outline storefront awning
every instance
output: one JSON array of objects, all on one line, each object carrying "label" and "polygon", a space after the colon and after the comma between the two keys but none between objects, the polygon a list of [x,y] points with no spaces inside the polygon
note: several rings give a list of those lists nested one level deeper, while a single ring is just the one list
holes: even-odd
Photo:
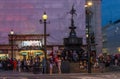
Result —
[{"label": "storefront awning", "polygon": [[22,55],[27,55],[27,52],[21,52]]},{"label": "storefront awning", "polygon": [[19,54],[23,55],[27,55],[32,53],[34,55],[43,55],[45,53],[41,50],[24,50],[19,52],[21,53]]},{"label": "storefront awning", "polygon": [[37,52],[34,54],[39,55],[43,55],[43,52]]}]

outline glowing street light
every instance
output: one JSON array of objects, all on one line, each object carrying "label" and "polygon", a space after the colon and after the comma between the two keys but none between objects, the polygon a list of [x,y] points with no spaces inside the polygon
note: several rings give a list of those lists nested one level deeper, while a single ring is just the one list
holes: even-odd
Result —
[{"label": "glowing street light", "polygon": [[13,59],[14,58],[13,51],[13,39],[14,31],[12,29],[10,32],[11,38],[10,36],[11,42],[11,58]]}]

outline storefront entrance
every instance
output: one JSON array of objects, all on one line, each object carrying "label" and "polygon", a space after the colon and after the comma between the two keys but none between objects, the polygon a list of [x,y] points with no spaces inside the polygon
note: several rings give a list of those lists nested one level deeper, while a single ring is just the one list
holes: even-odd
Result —
[{"label": "storefront entrance", "polygon": [[8,54],[0,54],[0,59],[4,59],[8,58]]},{"label": "storefront entrance", "polygon": [[44,57],[44,52],[41,50],[23,50],[21,51],[20,52],[20,59],[32,59],[36,57],[37,56],[41,57],[40,58]]}]

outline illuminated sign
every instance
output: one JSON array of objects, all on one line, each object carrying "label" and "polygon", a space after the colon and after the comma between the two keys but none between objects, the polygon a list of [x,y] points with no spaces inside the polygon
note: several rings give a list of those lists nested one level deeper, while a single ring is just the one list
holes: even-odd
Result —
[{"label": "illuminated sign", "polygon": [[42,41],[22,41],[22,47],[25,46],[42,46]]}]

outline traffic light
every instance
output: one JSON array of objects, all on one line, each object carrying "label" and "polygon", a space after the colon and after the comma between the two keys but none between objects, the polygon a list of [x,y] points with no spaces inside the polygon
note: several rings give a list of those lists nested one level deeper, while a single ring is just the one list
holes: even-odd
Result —
[{"label": "traffic light", "polygon": [[91,43],[94,44],[95,42],[95,38],[94,33],[93,33],[90,38],[91,39]]}]

